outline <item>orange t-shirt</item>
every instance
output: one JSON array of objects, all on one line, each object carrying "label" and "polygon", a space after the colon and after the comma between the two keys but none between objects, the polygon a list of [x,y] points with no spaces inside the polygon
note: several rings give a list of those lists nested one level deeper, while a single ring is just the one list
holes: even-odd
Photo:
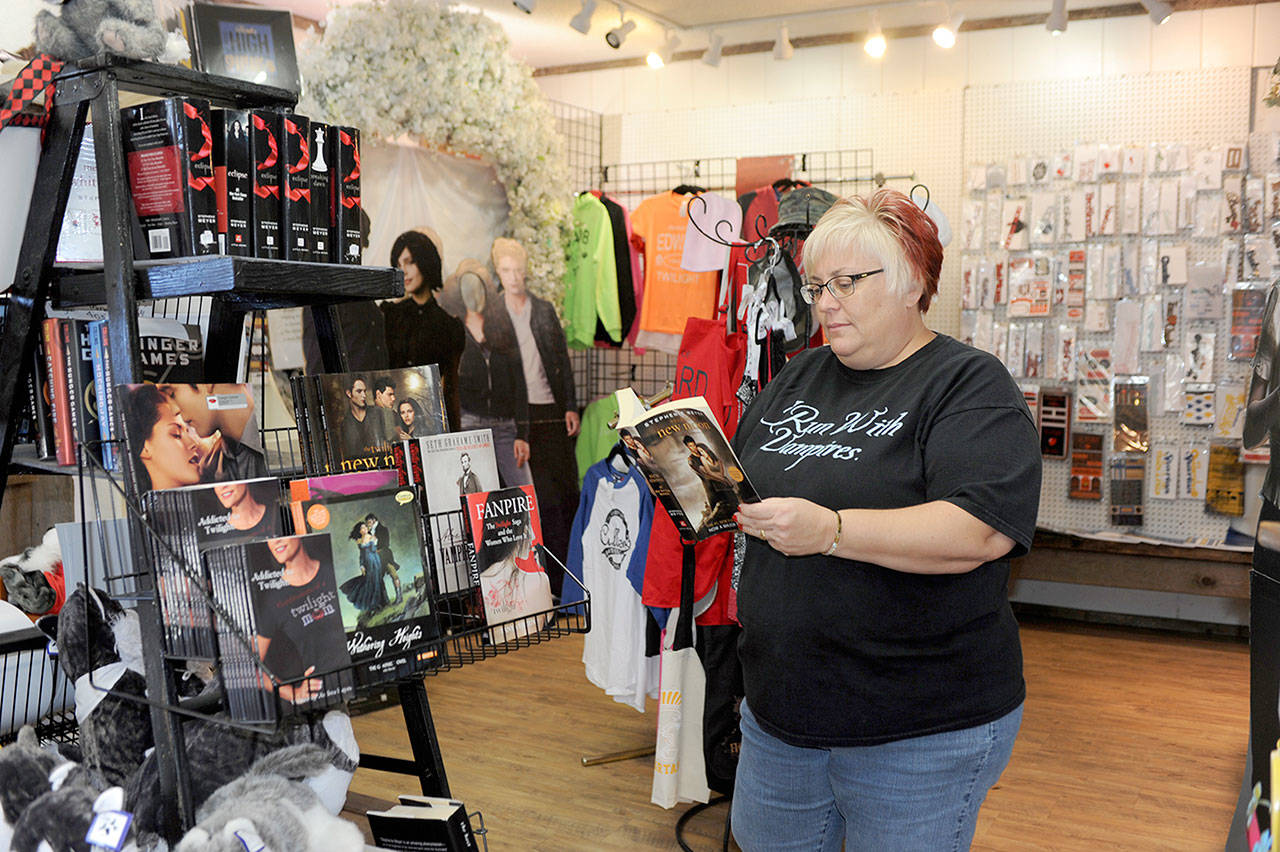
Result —
[{"label": "orange t-shirt", "polygon": [[639,326],[641,330],[678,335],[684,332],[686,321],[691,317],[713,319],[719,274],[715,272],[690,272],[681,268],[685,236],[688,225],[687,202],[689,197],[671,191],[647,198],[639,204],[631,216],[633,238],[644,257],[644,293]]}]

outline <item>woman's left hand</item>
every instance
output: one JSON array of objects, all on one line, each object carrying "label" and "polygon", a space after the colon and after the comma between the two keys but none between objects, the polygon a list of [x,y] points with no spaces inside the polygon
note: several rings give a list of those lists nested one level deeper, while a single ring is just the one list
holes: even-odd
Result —
[{"label": "woman's left hand", "polygon": [[758,538],[785,555],[800,556],[824,553],[834,539],[837,521],[833,510],[801,498],[768,498],[756,503],[742,504],[735,518],[743,532]]}]

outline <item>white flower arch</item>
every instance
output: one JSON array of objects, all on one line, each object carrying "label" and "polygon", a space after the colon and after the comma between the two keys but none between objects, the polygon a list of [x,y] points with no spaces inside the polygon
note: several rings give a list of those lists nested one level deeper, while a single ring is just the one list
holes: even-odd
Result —
[{"label": "white flower arch", "polygon": [[562,302],[563,247],[568,228],[567,181],[563,145],[547,103],[527,66],[510,56],[506,35],[496,23],[481,14],[446,8],[433,0],[373,0],[335,9],[322,36],[299,46],[299,63],[305,86],[299,111],[322,120],[359,127],[364,135],[391,139],[407,133],[427,145],[477,155],[493,164],[510,206],[508,234],[529,250],[529,289],[558,305]]}]

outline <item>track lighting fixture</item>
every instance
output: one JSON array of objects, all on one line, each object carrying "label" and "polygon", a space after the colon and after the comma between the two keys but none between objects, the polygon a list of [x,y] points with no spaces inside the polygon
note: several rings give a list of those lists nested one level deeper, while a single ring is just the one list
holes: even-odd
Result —
[{"label": "track lighting fixture", "polygon": [[1052,8],[1045,25],[1047,30],[1054,35],[1061,35],[1067,27],[1066,0],[1053,0]]},{"label": "track lighting fixture", "polygon": [[513,4],[514,6],[527,14],[532,14],[536,6],[537,0],[513,0]]},{"label": "track lighting fixture", "polygon": [[597,0],[582,0],[582,6],[579,12],[573,16],[570,22],[571,28],[585,35],[590,32],[591,20],[597,4]]},{"label": "track lighting fixture", "polygon": [[887,42],[882,30],[877,16],[873,16],[872,28],[870,34],[864,43],[864,49],[867,54],[873,58],[878,59],[883,57],[887,48]]},{"label": "track lighting fixture", "polygon": [[680,39],[673,33],[668,31],[663,45],[659,53],[659,55],[664,65],[671,63],[676,49],[680,43]]},{"label": "track lighting fixture", "polygon": [[784,23],[779,26],[777,35],[773,49],[773,56],[775,60],[788,60],[792,58],[794,53],[794,49],[790,41],[788,26]]},{"label": "track lighting fixture", "polygon": [[939,25],[933,30],[932,37],[935,43],[941,48],[950,49],[955,45],[958,31],[964,19],[964,14],[949,13],[947,20]]},{"label": "track lighting fixture", "polygon": [[704,64],[713,67],[718,67],[721,61],[724,36],[717,33],[712,33],[709,37],[709,44],[701,59]]},{"label": "track lighting fixture", "polygon": [[605,36],[606,43],[613,49],[618,49],[622,44],[628,35],[638,26],[634,20],[622,20],[618,26],[608,31]]},{"label": "track lighting fixture", "polygon": [[1172,13],[1172,9],[1171,5],[1163,0],[1140,0],[1142,6],[1146,9],[1151,20],[1157,26],[1168,20]]}]

